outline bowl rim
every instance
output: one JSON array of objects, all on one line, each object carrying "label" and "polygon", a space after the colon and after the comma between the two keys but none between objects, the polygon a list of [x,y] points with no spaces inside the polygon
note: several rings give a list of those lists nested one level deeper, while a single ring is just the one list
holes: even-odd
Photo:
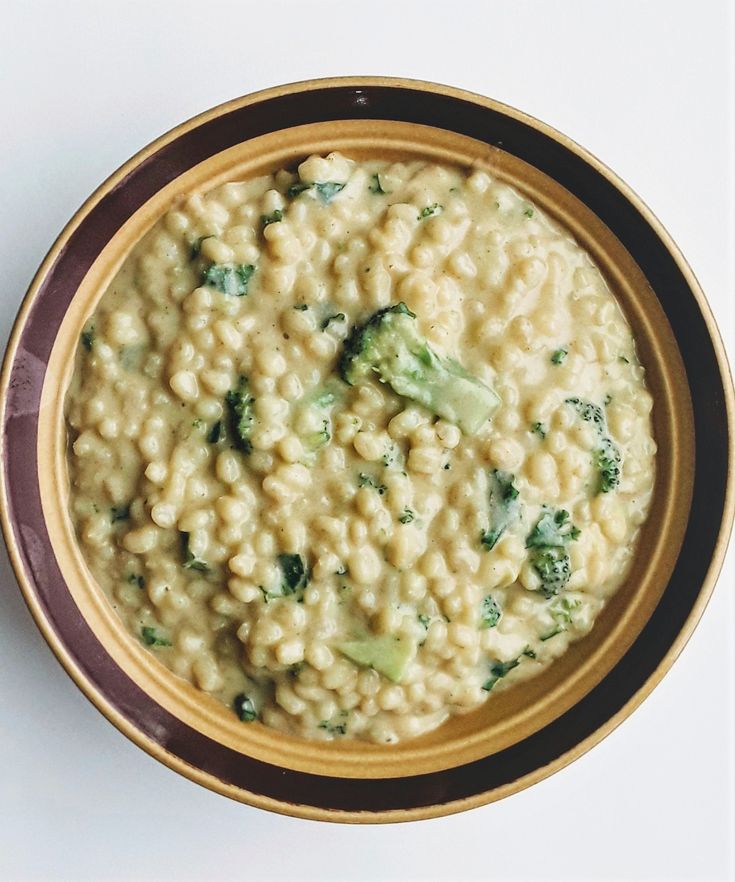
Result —
[{"label": "bowl rim", "polygon": [[[74,231],[97,204],[124,181],[127,175],[166,145],[210,120],[259,102],[318,89],[376,87],[403,89],[456,98],[501,113],[553,139],[599,173],[632,204],[666,249],[682,275],[704,320],[723,386],[728,438],[728,474],[722,515],[712,557],[695,600],[680,631],[649,677],[617,712],[554,761],[500,787],[451,802],[381,811],[349,811],[294,804],[257,794],[250,794],[190,765],[144,733],[120,713],[77,664],[46,617],[21,557],[11,518],[8,482],[5,467],[0,472],[0,521],[12,565],[26,603],[42,635],[71,678],[94,705],[128,738],[173,770],[224,795],[288,815],[316,819],[368,822],[403,821],[445,815],[490,802],[521,790],[563,768],[610,734],[653,690],[673,664],[690,637],[708,603],[723,563],[735,513],[735,482],[733,478],[735,455],[735,393],[725,350],[717,324],[696,277],[669,234],[647,205],[598,158],[556,129],[508,105],[468,91],[421,80],[386,77],[345,77],[306,80],[266,89],[227,101],[178,125],[143,148],[104,181],[78,209],[57,238],[36,273],[23,300],[9,336],[0,382],[0,407],[3,429],[6,423],[10,381],[20,338],[43,282]],[[5,461],[5,431],[0,436],[0,454]]]}]

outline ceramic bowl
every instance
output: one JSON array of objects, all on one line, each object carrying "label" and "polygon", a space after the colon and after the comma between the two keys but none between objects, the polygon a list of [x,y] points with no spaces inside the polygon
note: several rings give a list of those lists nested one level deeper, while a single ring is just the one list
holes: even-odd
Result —
[{"label": "ceramic bowl", "polygon": [[[365,822],[419,819],[458,811],[506,796],[558,770],[602,739],[644,699],[671,665],[701,616],[720,568],[733,515],[733,392],[723,348],[713,318],[694,276],[665,230],[635,195],[593,156],[548,126],[494,101],[442,85],[378,78],[352,78],[291,84],[232,101],[177,127],[130,160],[92,195],[63,231],[36,275],[11,334],[2,377],[2,526],[19,583],[39,628],[76,684],[125,735],[173,769],[218,792],[253,805],[307,818]],[[659,451],[653,504],[628,578],[603,611],[590,634],[541,675],[495,696],[478,711],[453,718],[433,733],[393,746],[299,741],[255,723],[244,728],[223,705],[167,671],[126,632],[83,562],[69,518],[63,402],[82,325],[131,248],[181,193],[292,165],[309,154],[334,150],[356,157],[417,157],[486,168],[520,190],[568,229],[597,261],[631,322],[654,401],[653,423]]]}]

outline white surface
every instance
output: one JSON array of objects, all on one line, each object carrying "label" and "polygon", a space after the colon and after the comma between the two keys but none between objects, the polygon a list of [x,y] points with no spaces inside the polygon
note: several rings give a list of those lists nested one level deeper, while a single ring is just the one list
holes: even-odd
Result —
[{"label": "white surface", "polygon": [[[223,100],[276,83],[337,74],[382,73],[443,81],[496,97],[546,120],[588,147],[621,175],[653,208],[683,249],[707,292],[733,357],[735,334],[733,258],[733,19],[729,0],[678,2],[535,2],[350,0],[241,2],[67,2],[4,2],[0,22],[0,107],[0,240],[2,244],[2,340],[44,251],[84,198],[118,165],[167,128]],[[600,746],[553,778],[500,803],[450,818],[390,827],[341,827],[280,817],[230,802],[175,775],[128,742],[82,697],[50,654],[26,611],[3,553],[0,577],[0,880],[108,880],[444,880],[733,880],[733,854],[733,553],[704,619],[675,667],[644,705]]]}]

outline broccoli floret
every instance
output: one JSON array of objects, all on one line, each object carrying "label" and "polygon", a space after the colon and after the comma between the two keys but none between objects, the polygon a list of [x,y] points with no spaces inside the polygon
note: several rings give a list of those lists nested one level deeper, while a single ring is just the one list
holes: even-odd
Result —
[{"label": "broccoli floret", "polygon": [[545,597],[550,598],[558,594],[567,584],[571,576],[571,561],[566,549],[568,543],[577,539],[580,534],[579,529],[572,524],[567,511],[559,510],[553,513],[547,509],[542,514],[526,540],[526,547],[531,549],[530,561],[541,581],[540,591]]},{"label": "broccoli floret", "polygon": [[243,453],[248,454],[253,450],[250,438],[254,424],[254,414],[253,410],[254,398],[248,394],[246,377],[241,377],[237,388],[227,392],[225,399],[229,418],[229,433],[234,440],[236,445]]},{"label": "broccoli floret", "polygon": [[388,384],[397,394],[419,403],[437,415],[455,424],[467,435],[478,431],[500,404],[495,392],[467,373],[463,367],[454,360],[438,356],[416,330],[415,315],[404,302],[377,311],[366,323],[354,328],[346,341],[340,361],[340,373],[345,382],[352,385],[374,372],[381,381]]},{"label": "broccoli floret", "polygon": [[572,406],[580,417],[585,421],[592,422],[596,429],[598,436],[598,442],[592,452],[594,466],[598,473],[598,479],[595,493],[606,493],[618,488],[621,477],[622,453],[609,435],[604,411],[600,406],[577,398],[568,398],[565,402]]},{"label": "broccoli floret", "polygon": [[549,509],[545,509],[527,538],[526,547],[563,547],[570,541],[576,540],[580,536],[580,531],[569,519],[569,513],[563,509],[553,512]]},{"label": "broccoli floret", "polygon": [[213,264],[206,269],[202,276],[202,285],[210,286],[227,295],[240,297],[247,294],[249,282],[255,270],[254,265],[236,264]]},{"label": "broccoli floret", "polygon": [[482,601],[480,611],[480,625],[481,629],[489,629],[495,627],[500,619],[501,615],[500,607],[491,595],[487,595]]},{"label": "broccoli floret", "polygon": [[519,491],[514,484],[514,475],[508,472],[496,469],[491,471],[489,478],[489,495],[490,525],[488,531],[481,531],[480,540],[482,547],[489,551],[494,547],[511,522],[519,516],[520,506],[518,502]]},{"label": "broccoli floret", "polygon": [[567,630],[574,622],[574,613],[581,605],[581,600],[577,598],[562,597],[554,599],[549,607],[549,613],[555,624],[551,631],[540,637],[541,641],[545,641]]}]

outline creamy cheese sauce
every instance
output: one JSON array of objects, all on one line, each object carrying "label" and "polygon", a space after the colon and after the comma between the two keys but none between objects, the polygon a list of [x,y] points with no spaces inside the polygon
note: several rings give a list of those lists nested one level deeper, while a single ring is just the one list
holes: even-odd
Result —
[{"label": "creamy cheese sauce", "polygon": [[87,564],[127,628],[175,673],[224,701],[241,718],[314,739],[359,738],[388,744],[432,730],[450,715],[475,709],[497,691],[541,671],[591,628],[603,605],[624,579],[651,499],[656,452],[650,417],[652,405],[629,325],[597,267],[574,240],[518,192],[483,172],[419,162],[356,162],[332,153],[308,158],[297,169],[190,195],[167,213],[135,248],[86,324],[67,401],[71,514]]}]

